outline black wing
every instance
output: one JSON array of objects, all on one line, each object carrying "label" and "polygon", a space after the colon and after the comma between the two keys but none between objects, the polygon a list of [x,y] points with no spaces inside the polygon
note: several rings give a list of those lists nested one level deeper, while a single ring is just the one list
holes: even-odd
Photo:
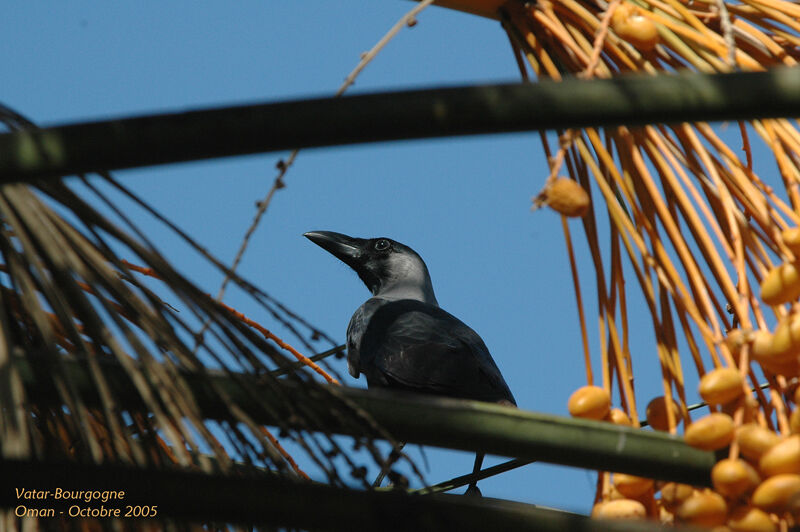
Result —
[{"label": "black wing", "polygon": [[441,308],[413,300],[400,300],[383,303],[373,312],[364,326],[358,347],[360,371],[366,374],[369,385],[400,388],[418,392],[494,402],[507,401],[516,404],[509,389],[483,341],[471,328]]}]

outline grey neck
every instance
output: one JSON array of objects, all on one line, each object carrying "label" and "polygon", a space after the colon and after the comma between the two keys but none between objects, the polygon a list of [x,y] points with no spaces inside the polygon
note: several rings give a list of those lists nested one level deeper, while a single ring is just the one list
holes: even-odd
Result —
[{"label": "grey neck", "polygon": [[392,300],[410,299],[415,300],[438,307],[438,303],[429,279],[422,283],[398,281],[383,287],[379,290],[374,295],[383,299]]}]

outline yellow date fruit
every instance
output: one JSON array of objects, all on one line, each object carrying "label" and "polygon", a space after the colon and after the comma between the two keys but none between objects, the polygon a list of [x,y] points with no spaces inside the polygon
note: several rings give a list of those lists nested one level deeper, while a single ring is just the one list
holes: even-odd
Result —
[{"label": "yellow date fruit", "polygon": [[627,497],[632,498],[636,498],[646,493],[653,488],[654,482],[652,479],[645,478],[637,476],[620,473],[614,473],[613,478],[614,487],[621,493]]},{"label": "yellow date fruit", "polygon": [[711,470],[712,483],[717,492],[727,497],[736,498],[753,490],[759,485],[761,479],[755,469],[749,464],[743,460],[739,459],[728,459],[720,460]]},{"label": "yellow date fruit", "polygon": [[659,41],[659,35],[655,23],[641,13],[641,9],[628,1],[619,5],[612,16],[611,26],[616,34],[633,45],[638,49],[644,51],[648,51],[653,49]]},{"label": "yellow date fruit", "polygon": [[644,506],[641,502],[629,499],[620,499],[596,504],[592,511],[592,517],[600,519],[644,519],[646,515],[646,510]]},{"label": "yellow date fruit", "polygon": [[[665,396],[659,396],[650,401],[646,408],[646,415],[648,424],[653,428],[657,430],[665,431],[669,430],[667,411],[667,402]],[[676,424],[677,427],[680,423],[681,419],[679,406],[673,399],[670,404]]]},{"label": "yellow date fruit", "polygon": [[730,529],[734,532],[777,532],[777,527],[768,514],[758,508],[750,506],[743,506],[731,512],[727,524]]},{"label": "yellow date fruit", "polygon": [[754,461],[758,461],[766,451],[781,441],[781,437],[769,430],[754,423],[749,423],[739,427],[736,431],[736,439],[739,444],[740,452],[744,457]]},{"label": "yellow date fruit", "polygon": [[759,470],[764,477],[769,477],[781,474],[790,474],[788,473],[800,474],[800,435],[793,435],[786,438],[773,446],[762,455],[759,461]]},{"label": "yellow date fruit", "polygon": [[559,177],[544,192],[545,197],[544,203],[554,210],[563,215],[569,217],[582,217],[587,213],[590,205],[590,199],[588,194],[580,184],[571,179],[563,177]]},{"label": "yellow date fruit", "polygon": [[781,474],[769,478],[760,484],[753,493],[752,500],[753,505],[767,512],[781,512],[797,508],[800,501],[800,475],[796,474]]},{"label": "yellow date fruit", "polygon": [[568,410],[573,417],[577,417],[589,419],[600,420],[606,417],[610,409],[610,397],[607,391],[601,387],[593,386],[584,386],[575,391],[570,397],[568,401]]},{"label": "yellow date fruit", "polygon": [[730,402],[744,395],[743,380],[738,370],[734,368],[718,368],[707,373],[700,379],[699,390],[700,396],[709,404],[714,405],[718,405]]},{"label": "yellow date fruit", "polygon": [[786,262],[772,268],[767,274],[761,284],[761,299],[767,304],[773,306],[796,300],[800,295],[800,273],[794,263],[790,262]]},{"label": "yellow date fruit", "polygon": [[712,413],[696,421],[686,428],[684,437],[687,443],[691,446],[705,450],[718,450],[730,444],[734,436],[734,425],[733,420],[730,416],[720,413]]},{"label": "yellow date fruit", "polygon": [[676,517],[683,522],[698,526],[711,527],[722,525],[726,522],[727,512],[727,504],[721,495],[708,491],[695,493],[683,502],[676,510]]}]

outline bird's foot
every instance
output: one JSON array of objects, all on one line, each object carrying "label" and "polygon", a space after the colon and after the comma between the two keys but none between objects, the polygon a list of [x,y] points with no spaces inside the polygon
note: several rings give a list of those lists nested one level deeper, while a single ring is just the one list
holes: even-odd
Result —
[{"label": "bird's foot", "polygon": [[466,491],[464,493],[465,496],[483,497],[482,496],[482,494],[480,490],[477,486],[476,484],[470,484]]}]

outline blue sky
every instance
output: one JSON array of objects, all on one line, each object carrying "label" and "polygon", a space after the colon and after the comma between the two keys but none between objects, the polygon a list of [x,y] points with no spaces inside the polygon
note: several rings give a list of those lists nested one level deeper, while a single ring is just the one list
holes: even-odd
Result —
[{"label": "blue sky", "polygon": [[[537,133],[375,144],[303,151],[274,199],[241,265],[239,272],[341,342],[350,316],[369,293],[348,267],[300,236],[308,230],[331,230],[364,237],[387,236],[413,247],[427,262],[440,304],[475,329],[490,348],[521,408],[565,416],[569,394],[585,382],[576,309],[559,217],[549,211],[530,212],[530,198],[540,190],[548,171]],[[43,125],[75,120],[332,94],[359,59],[412,4],[406,0],[293,1],[208,3],[181,1],[148,4],[75,1],[67,3],[19,2],[0,19],[0,30],[5,37],[0,100]],[[259,201],[273,183],[276,162],[287,154],[269,154],[117,172],[117,178],[165,213],[227,263],[232,260]],[[404,30],[361,75],[351,92],[514,80],[520,78],[506,36],[497,22],[435,7],[422,12],[416,27]],[[485,495],[586,512],[591,507],[595,476],[582,470],[535,464],[480,483]],[[660,393],[660,372],[649,320],[638,296],[631,296],[631,328],[638,399],[642,405]],[[140,223],[179,269],[210,293],[216,293],[221,277],[160,226],[143,217]],[[594,357],[599,358],[592,269],[579,224],[573,221]],[[435,483],[470,471],[472,455],[428,449],[427,480]],[[232,289],[225,301],[278,333],[281,329],[240,293]],[[346,385],[365,386],[365,382],[346,378]],[[691,379],[686,391],[695,397]]]}]

